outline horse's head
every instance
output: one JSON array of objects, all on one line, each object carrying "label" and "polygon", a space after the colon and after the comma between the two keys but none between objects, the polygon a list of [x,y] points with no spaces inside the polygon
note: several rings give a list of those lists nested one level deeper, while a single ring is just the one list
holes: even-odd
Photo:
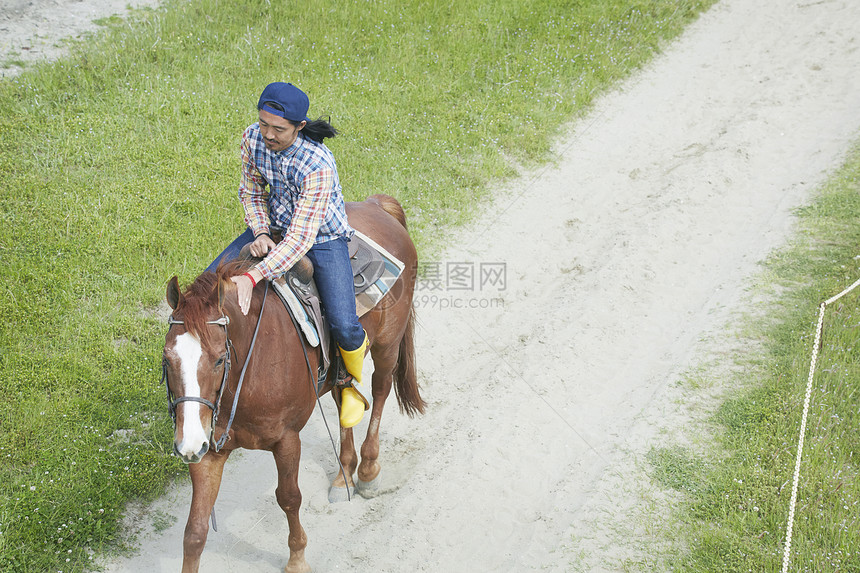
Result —
[{"label": "horse's head", "polygon": [[175,275],[167,286],[167,301],[173,310],[164,348],[164,376],[167,389],[170,412],[174,421],[174,451],[186,463],[197,463],[208,452],[218,412],[221,395],[225,386],[230,365],[230,343],[227,331],[229,320],[222,312],[223,289],[218,278],[203,275],[185,293],[181,293]]}]

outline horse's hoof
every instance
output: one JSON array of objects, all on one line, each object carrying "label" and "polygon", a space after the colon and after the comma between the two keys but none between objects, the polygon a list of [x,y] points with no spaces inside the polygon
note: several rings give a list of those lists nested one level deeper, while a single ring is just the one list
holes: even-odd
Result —
[{"label": "horse's hoof", "polygon": [[367,499],[371,499],[379,495],[380,491],[380,485],[378,477],[368,482],[365,482],[360,479],[357,479],[356,484],[356,492],[363,497]]},{"label": "horse's hoof", "polygon": [[303,562],[298,565],[292,565],[288,564],[284,569],[284,573],[311,573],[312,571],[311,567],[307,563]]},{"label": "horse's hoof", "polygon": [[330,503],[336,503],[348,501],[355,495],[355,487],[349,487],[351,488],[331,486],[329,493],[329,499]]}]

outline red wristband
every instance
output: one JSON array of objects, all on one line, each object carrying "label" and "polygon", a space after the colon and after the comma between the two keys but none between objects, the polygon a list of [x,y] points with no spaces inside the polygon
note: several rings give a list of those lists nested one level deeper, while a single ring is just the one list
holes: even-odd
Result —
[{"label": "red wristband", "polygon": [[257,282],[250,273],[251,272],[246,272],[242,275],[248,277],[252,282],[252,288],[256,287]]}]

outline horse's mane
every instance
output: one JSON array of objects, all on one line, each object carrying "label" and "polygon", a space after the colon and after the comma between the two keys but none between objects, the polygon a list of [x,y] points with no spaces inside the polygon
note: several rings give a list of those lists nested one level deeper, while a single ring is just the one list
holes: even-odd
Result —
[{"label": "horse's mane", "polygon": [[220,264],[216,270],[217,276],[224,279],[244,273],[257,264],[261,260],[252,258],[248,259],[244,258],[234,260]]},{"label": "horse's mane", "polygon": [[180,307],[184,323],[187,331],[196,336],[203,342],[208,342],[208,338],[211,331],[206,324],[211,318],[211,308],[219,306],[219,287],[222,281],[227,281],[230,277],[242,274],[257,263],[257,260],[243,259],[220,264],[215,272],[207,271],[198,276],[185,290]]}]

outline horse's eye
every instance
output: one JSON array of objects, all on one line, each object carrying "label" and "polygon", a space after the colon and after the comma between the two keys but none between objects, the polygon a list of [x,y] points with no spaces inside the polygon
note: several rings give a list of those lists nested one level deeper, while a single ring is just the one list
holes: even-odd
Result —
[{"label": "horse's eye", "polygon": [[216,368],[220,367],[224,364],[225,360],[223,356],[216,361],[215,366]]}]

